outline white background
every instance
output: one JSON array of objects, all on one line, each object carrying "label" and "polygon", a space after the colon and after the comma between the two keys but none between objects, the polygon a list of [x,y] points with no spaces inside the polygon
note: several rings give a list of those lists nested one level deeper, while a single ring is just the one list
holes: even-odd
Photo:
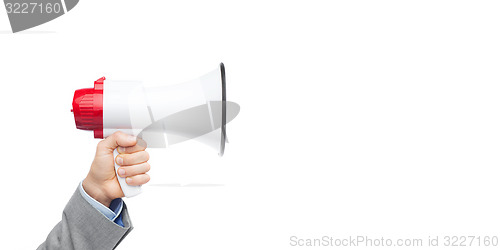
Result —
[{"label": "white background", "polygon": [[140,80],[172,84],[195,78],[217,67],[220,60],[226,64],[229,99],[241,104],[241,113],[228,127],[229,144],[223,159],[205,146],[190,142],[161,150],[151,150],[152,184],[220,184],[210,187],[170,187],[146,186],[143,195],[126,200],[135,228],[118,249],[292,249],[289,236],[308,237],[364,235],[374,238],[411,238],[453,235],[500,236],[499,168],[500,160],[500,4],[495,1],[128,1],[82,1],[69,13],[51,22],[19,34],[11,34],[6,13],[0,10],[0,132],[1,241],[2,249],[35,249],[60,219],[64,206],[89,169],[97,142],[90,133],[76,130],[70,109],[74,90],[93,86],[93,81],[103,76],[113,80]]}]

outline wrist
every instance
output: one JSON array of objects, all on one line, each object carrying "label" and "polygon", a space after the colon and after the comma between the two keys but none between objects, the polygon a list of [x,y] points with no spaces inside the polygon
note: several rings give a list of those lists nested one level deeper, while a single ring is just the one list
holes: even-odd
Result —
[{"label": "wrist", "polygon": [[91,197],[100,203],[107,207],[109,207],[112,200],[113,199],[109,198],[99,185],[88,176],[82,181],[82,186],[85,192]]}]

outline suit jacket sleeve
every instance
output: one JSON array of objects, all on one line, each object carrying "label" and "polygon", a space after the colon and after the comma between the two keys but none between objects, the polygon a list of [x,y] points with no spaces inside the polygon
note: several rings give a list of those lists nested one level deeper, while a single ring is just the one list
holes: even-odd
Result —
[{"label": "suit jacket sleeve", "polygon": [[129,217],[128,211],[125,204],[123,204],[122,215],[122,220],[125,227],[121,227],[101,213],[83,198],[80,192],[77,188],[73,195],[67,204],[62,215],[62,219],[52,230],[49,234],[45,242],[40,245],[36,250],[57,250],[61,249],[68,250],[76,250],[83,249],[87,250],[94,249],[114,249],[127,235],[133,228],[132,224]]}]

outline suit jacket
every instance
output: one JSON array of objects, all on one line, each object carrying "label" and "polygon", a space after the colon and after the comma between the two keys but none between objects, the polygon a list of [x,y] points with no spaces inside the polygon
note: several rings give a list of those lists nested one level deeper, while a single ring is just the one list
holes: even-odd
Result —
[{"label": "suit jacket", "polygon": [[88,250],[99,249],[97,250],[115,249],[118,245],[127,235],[133,228],[125,203],[121,212],[124,227],[119,226],[97,210],[83,198],[78,188],[77,189],[67,204],[62,215],[62,219],[52,230],[49,234],[45,242],[40,245],[36,250],[78,250],[83,249]]}]

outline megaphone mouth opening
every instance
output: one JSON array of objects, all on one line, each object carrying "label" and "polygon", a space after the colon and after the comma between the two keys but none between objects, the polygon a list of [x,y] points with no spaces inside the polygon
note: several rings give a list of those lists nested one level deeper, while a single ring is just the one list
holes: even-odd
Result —
[{"label": "megaphone mouth opening", "polygon": [[220,66],[221,75],[222,93],[222,111],[221,132],[221,136],[220,151],[219,155],[222,157],[224,153],[226,140],[226,84],[225,67],[223,63],[221,61]]}]

